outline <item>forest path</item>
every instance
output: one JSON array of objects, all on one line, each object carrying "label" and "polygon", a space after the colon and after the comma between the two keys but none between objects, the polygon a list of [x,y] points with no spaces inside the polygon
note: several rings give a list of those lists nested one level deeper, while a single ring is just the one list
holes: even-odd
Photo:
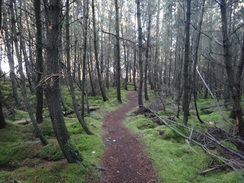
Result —
[{"label": "forest path", "polygon": [[127,113],[137,106],[138,101],[137,92],[134,91],[127,94],[127,98],[129,99],[129,102],[125,104],[120,108],[113,112],[107,114],[103,121],[103,127],[106,132],[104,139],[106,146],[105,152],[102,165],[106,170],[102,175],[102,180],[99,181],[99,183],[109,182],[107,183],[157,183],[159,182],[153,169],[152,164],[150,160],[147,156],[143,149],[142,145],[135,135],[132,134],[125,126],[124,121]]}]

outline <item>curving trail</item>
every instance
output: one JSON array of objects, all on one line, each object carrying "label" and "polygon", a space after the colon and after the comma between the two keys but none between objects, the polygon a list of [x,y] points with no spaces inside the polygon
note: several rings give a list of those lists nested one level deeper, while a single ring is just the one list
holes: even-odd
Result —
[{"label": "curving trail", "polygon": [[142,145],[138,140],[136,136],[134,135],[125,127],[124,122],[127,113],[137,106],[137,102],[138,100],[137,96],[137,92],[133,91],[135,92],[131,92],[126,96],[130,101],[117,110],[106,115],[103,121],[103,127],[107,133],[105,134],[104,139],[106,145],[105,154],[103,158],[103,162],[102,166],[108,171],[103,171],[102,178],[98,183],[106,183],[104,182],[113,183],[157,183],[159,182],[154,171],[152,167],[152,163],[143,150]]}]

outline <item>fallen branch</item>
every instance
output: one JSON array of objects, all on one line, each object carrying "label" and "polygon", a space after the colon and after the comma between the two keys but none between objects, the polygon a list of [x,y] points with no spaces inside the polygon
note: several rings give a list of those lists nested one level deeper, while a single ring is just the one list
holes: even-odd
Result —
[{"label": "fallen branch", "polygon": [[226,165],[225,164],[221,164],[223,165],[216,166],[212,168],[205,170],[196,174],[200,175],[205,175],[205,174],[213,171],[216,170],[226,167]]},{"label": "fallen branch", "polygon": [[[240,159],[244,160],[244,156],[240,153],[236,151],[225,146],[214,138],[212,136],[207,138],[218,145],[222,148],[229,151],[230,152],[234,155],[238,157],[238,159],[228,159],[224,157],[222,157],[212,152],[207,148],[207,144],[202,144],[199,142],[191,138],[193,133],[193,132],[204,135],[204,137],[207,136],[193,129],[195,128],[192,127],[188,127],[182,124],[166,119],[164,119],[152,110],[151,109],[144,106],[147,110],[155,115],[158,119],[162,121],[162,123],[178,134],[186,139],[189,146],[189,144],[188,140],[201,147],[205,152],[221,161],[222,162],[227,166],[231,167],[233,170],[238,169],[244,168],[243,160],[242,162]],[[177,125],[185,128],[189,130],[190,131],[190,135],[188,136],[182,133],[169,124],[167,121],[169,121]]]}]

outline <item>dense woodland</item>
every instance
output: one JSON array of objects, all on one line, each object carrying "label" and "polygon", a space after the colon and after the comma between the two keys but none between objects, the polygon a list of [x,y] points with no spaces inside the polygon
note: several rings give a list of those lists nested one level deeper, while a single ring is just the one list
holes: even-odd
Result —
[{"label": "dense woodland", "polygon": [[[198,119],[195,123],[204,123],[199,112],[197,102],[199,97],[205,99],[212,98],[218,107],[223,107],[229,110],[229,116],[234,119],[231,125],[236,125],[235,136],[241,139],[244,138],[243,99],[244,31],[244,2],[240,0],[120,0],[28,0],[24,1],[14,0],[0,0],[0,7],[0,77],[1,83],[9,82],[11,87],[11,93],[6,92],[6,88],[0,86],[0,129],[4,129],[8,124],[5,119],[17,110],[22,110],[26,111],[33,126],[35,135],[44,146],[49,143],[42,131],[40,125],[46,117],[50,117],[55,136],[67,161],[71,163],[83,161],[83,157],[73,146],[65,123],[64,112],[70,112],[74,113],[82,128],[89,136],[95,133],[88,128],[85,116],[89,111],[89,96],[101,96],[104,102],[110,100],[106,92],[111,88],[116,88],[117,103],[123,103],[121,91],[128,90],[129,85],[138,92],[138,108],[143,108],[153,93],[158,96],[170,97],[177,108],[174,114],[174,118],[178,118],[182,113],[181,124],[187,127],[191,109],[195,109]],[[73,103],[68,106],[63,95],[63,87],[67,87]],[[243,141],[239,140],[238,150],[244,150]],[[48,116],[44,116],[44,110],[48,108]],[[165,100],[161,100],[162,105]]]}]

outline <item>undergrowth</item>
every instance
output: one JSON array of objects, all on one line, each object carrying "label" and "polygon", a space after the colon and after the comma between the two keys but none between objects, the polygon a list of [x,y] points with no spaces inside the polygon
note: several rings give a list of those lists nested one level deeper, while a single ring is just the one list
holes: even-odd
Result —
[{"label": "undergrowth", "polygon": [[[191,144],[178,134],[166,126],[157,124],[154,118],[149,118],[142,114],[136,116],[133,110],[131,113],[127,115],[126,122],[126,126],[134,133],[138,134],[141,138],[145,146],[145,150],[149,155],[152,160],[160,180],[164,183],[186,183],[191,182],[214,183],[218,182],[225,183],[239,183],[243,182],[243,170],[237,171],[228,171],[220,169],[206,174],[207,175],[198,175],[198,173],[208,169],[211,162],[215,162],[216,160],[208,155],[198,146]],[[210,122],[223,126],[230,125],[231,120],[224,122],[224,117],[220,115],[217,108],[211,108],[211,112],[207,114],[203,110],[201,113],[201,117],[205,124],[200,124],[195,114],[194,110],[190,110],[189,126],[193,126],[199,130],[203,130],[214,127]],[[177,120],[176,115],[176,111],[173,106],[167,106],[166,111],[159,111],[158,114],[163,118],[168,118],[173,116],[177,122],[182,123],[182,114]],[[213,105],[213,100],[203,100],[198,102],[202,108],[207,105]],[[176,127],[178,131],[186,134],[186,130]],[[224,110],[222,112],[226,117],[229,112],[230,111]]]},{"label": "undergrowth", "polygon": [[[48,183],[46,182],[58,183],[62,182],[67,183],[76,182],[83,183],[87,182],[87,178],[92,178],[89,176],[96,176],[99,172],[94,168],[100,165],[102,156],[104,152],[104,147],[102,139],[103,132],[101,127],[103,118],[106,113],[115,110],[122,105],[117,103],[116,94],[116,89],[111,88],[106,91],[110,101],[103,102],[101,97],[97,96],[93,97],[89,97],[89,106],[97,106],[99,109],[85,115],[85,121],[90,130],[95,134],[93,135],[86,135],[74,114],[65,117],[65,122],[71,137],[72,142],[81,154],[84,160],[81,164],[69,164],[67,163],[55,137],[50,118],[45,118],[40,126],[44,136],[48,139],[49,144],[45,146],[42,146],[39,140],[35,137],[33,127],[31,123],[24,125],[17,125],[13,123],[15,121],[29,119],[28,113],[26,111],[17,109],[14,114],[6,116],[7,125],[6,128],[0,130],[0,183],[15,182],[30,183],[28,182]],[[68,110],[72,108],[71,97],[67,88],[63,86],[62,91],[62,96]],[[121,91],[123,103],[127,101],[126,97],[127,91],[123,90]],[[44,107],[44,115],[48,115],[48,110]],[[75,92],[79,95],[79,90]],[[6,95],[10,92],[6,91]],[[92,175],[91,172],[95,172]]]}]

